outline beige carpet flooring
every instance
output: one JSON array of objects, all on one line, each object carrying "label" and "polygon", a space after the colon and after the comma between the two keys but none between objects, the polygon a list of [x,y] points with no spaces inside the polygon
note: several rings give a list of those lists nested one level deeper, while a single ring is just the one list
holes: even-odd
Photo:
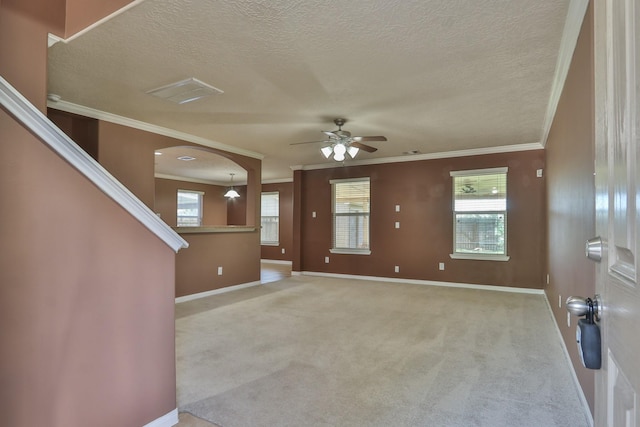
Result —
[{"label": "beige carpet flooring", "polygon": [[589,425],[544,297],[537,295],[302,276],[296,276],[279,281],[176,305],[178,401],[179,410],[224,427],[293,426],[512,426],[579,427]]}]

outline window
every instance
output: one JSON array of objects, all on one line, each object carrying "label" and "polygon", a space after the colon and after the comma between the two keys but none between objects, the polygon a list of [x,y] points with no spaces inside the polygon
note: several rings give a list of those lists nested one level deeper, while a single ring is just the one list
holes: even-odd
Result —
[{"label": "window", "polygon": [[450,172],[453,179],[454,242],[453,258],[484,259],[488,260],[507,261],[506,242],[507,207],[506,186],[507,168],[488,169]]},{"label": "window", "polygon": [[332,253],[345,253],[370,254],[369,235],[370,195],[370,178],[359,178],[358,179],[336,180],[331,180],[332,190],[333,236],[333,246]]},{"label": "window", "polygon": [[187,190],[178,190],[177,195],[177,226],[181,227],[188,226],[202,226],[202,210],[203,192]]},{"label": "window", "polygon": [[263,192],[261,195],[261,245],[279,245],[279,192]]}]

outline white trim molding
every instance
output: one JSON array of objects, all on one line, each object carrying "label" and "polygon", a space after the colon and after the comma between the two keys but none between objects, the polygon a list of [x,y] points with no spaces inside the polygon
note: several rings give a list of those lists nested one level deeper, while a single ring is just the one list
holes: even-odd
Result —
[{"label": "white trim molding", "polygon": [[458,288],[517,293],[543,295],[545,290],[534,288],[524,288],[490,285],[472,284],[424,280],[396,278],[373,276],[367,276],[344,274],[304,271],[295,275],[303,275],[324,277],[350,279],[409,284]]},{"label": "white trim molding", "polygon": [[505,262],[510,260],[510,256],[506,255],[491,254],[473,253],[453,253],[449,255],[451,259],[479,260],[484,261],[496,261]]},{"label": "white trim molding", "polygon": [[588,423],[588,427],[594,427],[594,422],[592,413],[585,395],[576,373],[575,369],[558,324],[555,317],[546,291],[545,290],[544,295],[546,303],[548,309],[557,334],[560,341],[563,352],[571,374],[574,385],[576,387],[578,396],[583,408],[584,413]]},{"label": "white trim molding", "polygon": [[462,157],[491,154],[507,153],[514,152],[538,150],[544,149],[544,146],[538,142],[533,143],[511,145],[480,148],[443,152],[405,156],[401,156],[361,160],[355,160],[338,164],[336,162],[310,165],[297,165],[289,166],[293,171],[298,170],[311,170],[326,169],[342,167],[367,165],[406,162],[438,159]]},{"label": "white trim molding", "polygon": [[4,78],[0,77],[0,104],[16,119],[61,157],[82,174],[106,195],[116,202],[175,251],[188,247],[188,243],[174,231],[130,191],[64,133],[39,110],[7,82]]},{"label": "white trim molding", "polygon": [[69,102],[61,100],[59,101],[48,101],[46,105],[50,108],[96,119],[161,135],[180,140],[191,142],[200,145],[261,160],[265,157],[262,154],[232,146],[179,131],[140,121]]},{"label": "white trim molding", "polygon": [[175,298],[175,304],[180,303],[202,298],[210,296],[224,293],[246,288],[261,285],[261,281],[256,281],[248,283],[230,286],[225,287],[203,292],[184,296]]},{"label": "white trim molding", "polygon": [[49,36],[48,46],[50,47],[54,44],[61,41],[62,42],[67,43],[84,34],[115,17],[137,5],[143,2],[145,0],[134,0],[121,8],[81,30],[65,39],[50,33]]},{"label": "white trim molding", "polygon": [[179,421],[178,409],[176,408],[170,412],[144,425],[143,427],[171,427],[177,425]]},{"label": "white trim molding", "polygon": [[543,124],[543,131],[540,141],[543,147],[546,145],[549,134],[556,112],[573,56],[575,48],[588,6],[590,0],[571,0],[569,6],[563,32],[552,86],[548,104]]},{"label": "white trim molding", "polygon": [[293,262],[289,260],[279,260],[265,259],[261,259],[262,264],[263,263],[270,264],[276,264],[292,266],[292,264]]}]

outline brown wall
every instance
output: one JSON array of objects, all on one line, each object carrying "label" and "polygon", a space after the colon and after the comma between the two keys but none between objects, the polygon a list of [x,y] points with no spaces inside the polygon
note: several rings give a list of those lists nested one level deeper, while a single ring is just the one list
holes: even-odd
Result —
[{"label": "brown wall", "polygon": [[203,200],[203,225],[208,226],[214,226],[227,225],[227,200],[222,196],[227,188],[219,186],[157,178],[155,180],[155,212],[160,214],[162,219],[169,225],[173,227],[177,226],[177,190],[185,190],[200,191],[204,193]]},{"label": "brown wall", "polygon": [[153,209],[155,193],[154,170],[154,150],[171,146],[184,145],[181,141],[139,130],[103,121],[99,121],[99,142],[98,159],[101,164],[149,207]]},{"label": "brown wall", "polygon": [[[536,170],[544,168],[544,150],[467,157],[305,171],[302,178],[302,270],[360,275],[504,286],[542,288],[544,256],[544,178],[536,178]],[[508,205],[507,228],[507,251],[511,258],[508,262],[483,261],[451,259],[453,226],[452,211],[452,179],[449,171],[499,167],[509,167],[507,178]],[[330,254],[332,229],[330,179],[371,177],[371,216],[370,223],[371,255]],[[438,262],[445,262],[445,271],[438,270]],[[400,273],[394,273],[394,265],[400,266]],[[396,221],[400,221],[400,229],[393,228]],[[331,259],[329,265],[324,262],[325,255]],[[395,213],[395,205],[400,205],[400,213]],[[317,212],[317,218],[312,218],[312,211]]]},{"label": "brown wall", "polygon": [[[260,248],[259,233],[257,230],[252,232],[184,234],[181,235],[190,245],[188,250],[183,250],[178,253],[176,267],[176,296],[179,297],[213,290],[228,286],[255,282],[260,280]],[[218,267],[223,267],[223,272],[221,276],[217,274]]]},{"label": "brown wall", "polygon": [[[284,260],[291,261],[293,256],[293,182],[262,184],[262,192],[279,192],[279,246],[271,246],[265,245],[261,246],[261,258],[271,260]],[[283,255],[282,249],[286,250]]]},{"label": "brown wall", "polygon": [[[571,327],[567,327],[567,314],[564,302],[570,295],[593,296],[595,292],[595,265],[584,256],[585,241],[595,235],[594,137],[594,119],[593,12],[591,4],[585,19],[546,147],[547,155],[548,209],[548,269],[550,281],[545,290],[586,397],[593,412],[594,396],[594,372],[586,369],[580,363],[575,340],[575,317]],[[557,306],[559,298],[562,302],[562,307]]]},{"label": "brown wall", "polygon": [[233,186],[240,196],[241,197],[226,200],[227,212],[227,221],[228,225],[247,225],[247,186]]},{"label": "brown wall", "polygon": [[[3,425],[15,427],[48,426],[56,427],[117,426],[140,427],[175,409],[174,264],[175,255],[172,250],[9,116],[0,110],[0,244],[0,320],[3,326],[0,333],[0,409]],[[0,3],[0,74],[44,112],[46,95],[47,27],[40,16],[30,17],[26,8],[16,15],[6,0]],[[21,2],[33,6],[40,13],[37,2]]]},{"label": "brown wall", "polygon": [[59,111],[48,108],[47,113],[48,118],[52,121],[76,143],[94,159],[98,161],[98,127],[99,121],[95,119],[85,117]]}]

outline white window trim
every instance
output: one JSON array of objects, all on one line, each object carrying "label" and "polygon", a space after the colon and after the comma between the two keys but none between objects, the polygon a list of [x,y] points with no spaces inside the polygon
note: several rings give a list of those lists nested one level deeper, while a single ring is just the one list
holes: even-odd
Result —
[{"label": "white window trim", "polygon": [[450,171],[450,177],[470,176],[483,175],[488,175],[502,173],[508,173],[508,167],[500,167],[498,168],[490,168],[470,170]]},{"label": "white window trim", "polygon": [[[371,177],[360,177],[358,178],[332,179],[329,182],[331,186],[332,193],[331,208],[332,220],[334,223],[332,226],[332,245],[334,244],[334,235],[335,231],[333,228],[335,225],[334,210],[335,206],[335,188],[333,184],[341,183],[354,182],[367,182],[371,183]],[[337,254],[364,255],[371,255],[371,248],[366,249],[346,248],[332,248],[330,249],[330,253]],[[371,236],[371,229],[369,229],[369,243]],[[371,208],[368,213],[370,219],[371,213]]]},{"label": "white window trim", "polygon": [[362,255],[370,255],[372,250],[368,249],[356,249],[336,248],[332,248],[331,250],[330,248],[330,253],[337,254],[343,254]]},{"label": "white window trim", "polygon": [[455,259],[480,260],[489,261],[509,261],[510,256],[506,255],[486,254],[457,253],[453,253],[449,254],[450,258]]},{"label": "white window trim", "polygon": [[[199,224],[198,223],[197,227],[201,227],[203,224],[204,197],[205,193],[206,192],[196,190],[184,189],[180,189],[180,187],[177,191],[176,196],[181,192],[191,193],[200,195],[200,203],[199,216],[198,220]],[[177,225],[179,221],[179,217],[176,211],[176,223]],[[194,226],[178,226],[181,227],[196,227]]]},{"label": "white window trim", "polygon": [[[449,254],[451,259],[481,260],[482,261],[496,261],[505,262],[510,260],[510,256],[506,254],[505,255],[493,254],[454,253]],[[453,177],[487,175],[502,173],[508,173],[508,167],[499,167],[497,168],[489,168],[470,170],[450,171],[450,176]],[[455,203],[455,195],[452,199],[452,211],[455,221],[455,212],[453,209],[453,203]],[[455,247],[455,223],[454,221],[453,237],[454,249]],[[505,209],[504,213],[506,222],[507,212]]]},{"label": "white window trim", "polygon": [[[278,240],[279,241],[263,241],[261,238],[261,243],[260,241],[261,246],[280,246],[279,240],[280,234],[279,225],[280,227],[280,210],[278,205]],[[279,204],[280,197],[279,199],[280,192],[278,191],[263,191],[265,192],[261,192],[261,199],[263,195],[278,195],[278,204]],[[261,213],[261,222],[262,220],[262,211]],[[261,236],[262,238],[262,234],[261,232]],[[262,204],[262,199],[261,202]]]}]

